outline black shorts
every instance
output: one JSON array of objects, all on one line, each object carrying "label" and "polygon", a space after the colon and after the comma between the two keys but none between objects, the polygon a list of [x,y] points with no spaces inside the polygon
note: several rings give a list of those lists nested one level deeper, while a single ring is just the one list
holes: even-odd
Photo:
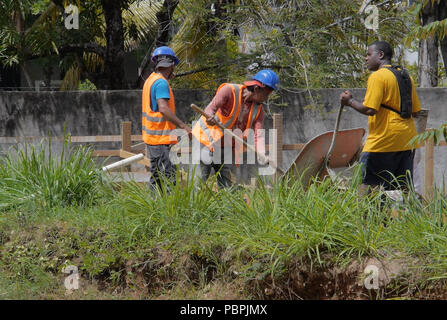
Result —
[{"label": "black shorts", "polygon": [[363,183],[367,185],[382,185],[386,190],[409,189],[410,183],[412,186],[413,174],[413,170],[414,150],[406,150],[408,151],[390,152],[364,152],[361,154],[360,161],[363,164],[362,169]]}]

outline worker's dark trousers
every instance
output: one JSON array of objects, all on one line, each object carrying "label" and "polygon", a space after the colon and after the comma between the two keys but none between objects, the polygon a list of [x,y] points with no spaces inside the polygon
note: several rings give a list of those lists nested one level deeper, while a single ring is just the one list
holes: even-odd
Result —
[{"label": "worker's dark trousers", "polygon": [[208,164],[201,163],[200,165],[201,177],[203,181],[206,181],[210,175],[211,173],[212,168],[216,174],[217,172],[217,181],[219,188],[226,188],[232,186],[230,165],[220,164],[212,164],[206,165]]},{"label": "worker's dark trousers", "polygon": [[214,157],[212,152],[206,147],[202,145],[201,148],[201,155],[202,157],[200,161],[200,175],[202,180],[206,181],[210,175],[212,170],[217,174],[217,181],[219,188],[227,188],[232,185],[231,174],[231,168],[232,164],[225,163],[225,153],[230,153],[230,158],[232,155],[232,148],[222,148],[219,159],[221,161],[216,161],[215,157]]},{"label": "worker's dark trousers", "polygon": [[170,159],[169,155],[170,151],[171,145],[147,145],[147,154],[150,160],[151,165],[150,170],[151,176],[149,182],[149,187],[154,187],[157,185],[161,187],[163,182],[162,176],[164,175],[168,180],[175,184],[176,180],[176,173],[177,169]]}]

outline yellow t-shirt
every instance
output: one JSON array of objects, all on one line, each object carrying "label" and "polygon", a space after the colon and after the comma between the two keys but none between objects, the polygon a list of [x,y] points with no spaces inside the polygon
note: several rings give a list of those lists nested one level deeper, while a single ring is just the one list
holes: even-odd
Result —
[{"label": "yellow t-shirt", "polygon": [[[398,84],[393,72],[385,68],[381,68],[371,74],[368,79],[367,88],[363,105],[369,108],[377,110],[377,114],[368,117],[369,134],[363,149],[364,152],[392,152],[410,150],[414,148],[407,144],[417,133],[413,118],[405,119],[401,118],[399,114],[385,108],[381,107],[381,103],[399,111],[400,101],[400,93]],[[411,79],[413,84],[412,89],[412,113],[417,112],[421,109],[419,99],[417,95],[413,79]]]}]

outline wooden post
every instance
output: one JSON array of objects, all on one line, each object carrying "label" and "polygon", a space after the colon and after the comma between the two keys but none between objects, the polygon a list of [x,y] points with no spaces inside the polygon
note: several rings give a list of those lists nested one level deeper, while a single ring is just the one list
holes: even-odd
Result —
[{"label": "wooden post", "polygon": [[[277,114],[273,114],[273,127],[276,131],[276,139],[277,137],[276,146],[276,162],[278,166],[282,167],[283,161],[283,114],[281,113],[275,113]],[[274,178],[275,180],[279,177],[276,173]]]},{"label": "wooden post", "polygon": [[[131,142],[132,144],[131,137],[131,122],[129,121],[123,121],[121,124],[121,149],[128,152],[131,152]],[[130,166],[128,166],[124,167],[125,171],[130,171]]]},{"label": "wooden post", "polygon": [[256,188],[256,186],[257,178],[253,177],[250,179],[250,185],[252,188]]},{"label": "wooden post", "polygon": [[434,173],[434,144],[433,140],[427,140],[425,143],[425,155],[424,182],[425,186],[424,191],[424,197],[427,201],[428,200],[433,198]]},{"label": "wooden post", "polygon": [[122,145],[121,148],[122,150],[130,152],[131,150],[131,122],[129,121],[123,121],[121,124],[121,141]]}]

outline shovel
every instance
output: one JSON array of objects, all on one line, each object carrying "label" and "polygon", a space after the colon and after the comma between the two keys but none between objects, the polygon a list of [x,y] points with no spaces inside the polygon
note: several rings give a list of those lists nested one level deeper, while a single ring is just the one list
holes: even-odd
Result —
[{"label": "shovel", "polygon": [[321,177],[322,174],[326,171],[331,177],[335,177],[335,172],[331,169],[328,166],[331,156],[331,154],[335,146],[336,139],[337,133],[339,129],[340,120],[344,105],[340,105],[338,112],[335,126],[333,134],[331,143],[326,156],[324,159],[323,163],[318,172],[317,177]]},{"label": "shovel", "polygon": [[[241,143],[249,150],[253,152],[260,158],[264,161],[262,162],[267,162],[268,160],[269,165],[278,171],[279,175],[283,175],[284,174],[284,170],[271,160],[266,158],[266,156],[258,152],[255,147],[249,144],[243,139],[235,134],[230,130],[226,129],[222,123],[216,118],[218,117],[214,117],[216,124],[223,132],[227,133],[240,143]],[[206,118],[207,118],[211,117],[196,105],[195,104],[191,104],[191,108],[196,112],[202,115]]]}]

